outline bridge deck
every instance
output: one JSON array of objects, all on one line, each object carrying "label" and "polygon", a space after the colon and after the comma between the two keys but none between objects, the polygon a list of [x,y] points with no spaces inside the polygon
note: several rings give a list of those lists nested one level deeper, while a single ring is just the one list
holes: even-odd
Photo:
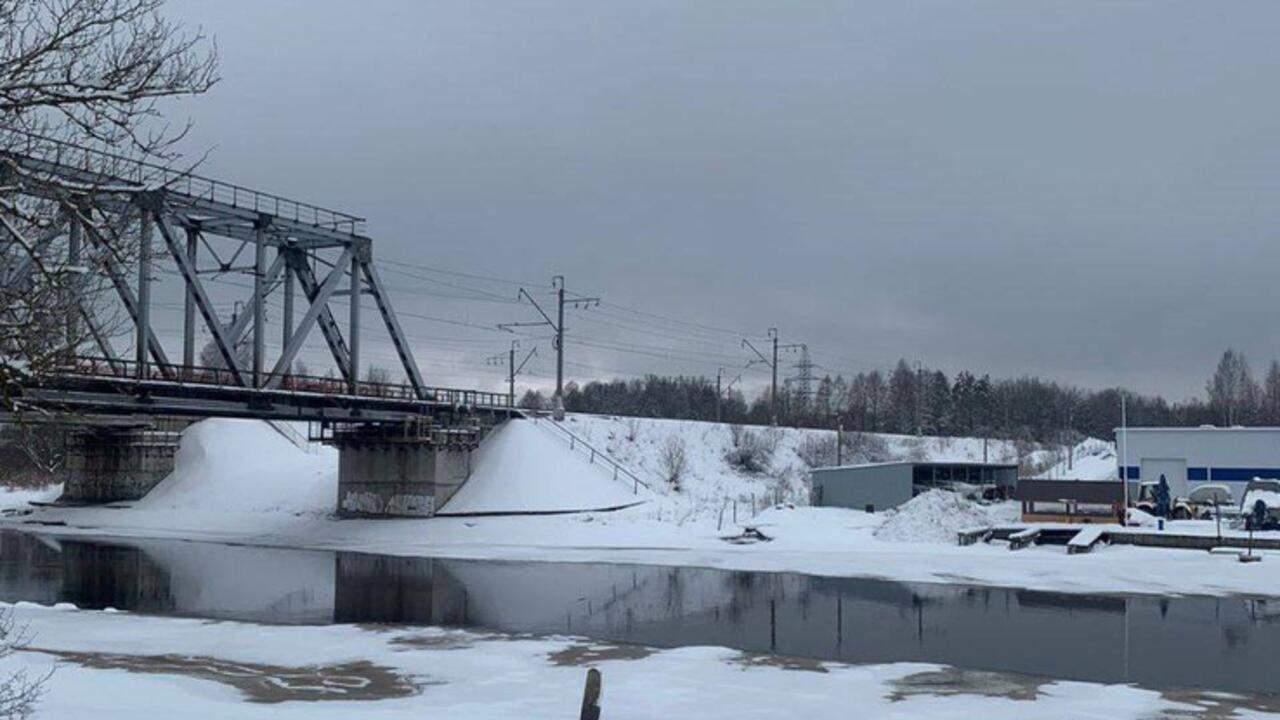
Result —
[{"label": "bridge deck", "polygon": [[146,377],[138,377],[134,363],[83,358],[36,385],[21,388],[18,403],[50,410],[103,414],[149,414],[194,417],[230,417],[314,421],[397,421],[415,417],[477,412],[507,417],[521,415],[508,394],[446,388],[425,388],[420,398],[409,385],[361,382],[353,395],[345,380],[308,376],[289,376],[274,390],[236,385],[229,371],[212,368],[190,368],[176,379],[167,379],[155,372]]}]

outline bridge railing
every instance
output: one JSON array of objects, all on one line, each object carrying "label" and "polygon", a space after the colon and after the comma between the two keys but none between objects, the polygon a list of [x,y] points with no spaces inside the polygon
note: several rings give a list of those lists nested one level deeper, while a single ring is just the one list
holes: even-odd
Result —
[{"label": "bridge railing", "polygon": [[8,148],[5,153],[21,165],[24,158],[53,165],[82,177],[87,176],[94,185],[131,184],[139,189],[163,189],[176,194],[268,214],[285,219],[355,235],[363,229],[364,218],[197,175],[188,170],[183,170],[23,131],[7,129],[8,135],[23,140]]},{"label": "bridge railing", "polygon": [[[354,394],[347,381],[334,377],[290,374],[281,380],[277,391],[351,397],[379,398],[407,402],[431,402],[455,406],[513,408],[513,397],[509,394],[467,389],[430,387],[424,388],[425,397],[419,398],[413,387],[407,384],[361,381],[356,384]],[[127,360],[111,360],[95,357],[78,357],[57,369],[57,375],[143,381],[170,382],[182,385],[190,385],[243,388],[236,380],[236,375],[226,368],[192,366],[178,366],[171,369],[174,377],[167,377],[159,367],[152,363],[148,363],[145,375],[141,374],[137,362]]]}]

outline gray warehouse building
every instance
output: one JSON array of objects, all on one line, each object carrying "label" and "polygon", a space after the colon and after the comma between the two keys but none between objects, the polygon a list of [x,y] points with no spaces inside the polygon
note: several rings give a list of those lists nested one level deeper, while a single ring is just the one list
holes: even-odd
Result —
[{"label": "gray warehouse building", "polygon": [[953,486],[957,484],[993,486],[1006,495],[1012,495],[1017,483],[1018,465],[974,462],[890,462],[813,469],[810,475],[812,504],[816,506],[852,508],[871,512],[891,508],[903,504],[919,493],[932,488]]}]

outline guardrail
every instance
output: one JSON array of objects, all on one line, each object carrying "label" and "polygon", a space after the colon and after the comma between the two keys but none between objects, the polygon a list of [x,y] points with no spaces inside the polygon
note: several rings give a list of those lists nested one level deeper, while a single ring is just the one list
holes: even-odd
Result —
[{"label": "guardrail", "polygon": [[638,494],[639,487],[643,486],[648,490],[652,490],[652,486],[612,458],[608,453],[597,449],[582,438],[566,428],[563,423],[544,417],[540,417],[535,413],[530,413],[529,417],[535,424],[551,428],[562,435],[565,440],[569,443],[570,449],[588,456],[590,462],[595,463],[597,459],[613,470],[613,477],[615,481],[629,481],[632,486],[633,494]]},{"label": "guardrail", "polygon": [[363,229],[364,218],[205,177],[151,162],[10,128],[6,130],[10,137],[20,137],[24,142],[11,146],[3,153],[19,164],[25,159],[57,166],[99,178],[101,183],[121,182],[138,185],[140,189],[164,189],[177,194],[271,214],[277,217],[336,231],[345,231],[355,235]]},{"label": "guardrail", "polygon": [[[289,375],[284,377],[276,390],[286,392],[309,393],[348,397],[378,398],[408,402],[430,402],[459,406],[514,408],[513,398],[510,394],[464,389],[429,387],[423,388],[424,397],[419,397],[412,385],[363,381],[357,382],[353,393],[350,384],[340,378],[303,375]],[[254,390],[238,383],[235,374],[225,368],[170,366],[173,377],[167,377],[155,363],[147,363],[146,373],[140,373],[136,361],[120,360],[92,357],[78,357],[55,369],[55,376],[106,378],[125,380],[167,382],[183,385],[207,386]]]}]

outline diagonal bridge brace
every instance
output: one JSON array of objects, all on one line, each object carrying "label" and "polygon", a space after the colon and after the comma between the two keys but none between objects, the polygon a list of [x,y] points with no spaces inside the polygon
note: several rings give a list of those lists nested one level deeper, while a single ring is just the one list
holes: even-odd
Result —
[{"label": "diagonal bridge brace", "polygon": [[171,227],[160,212],[152,211],[151,214],[187,286],[191,292],[196,305],[208,328],[227,368],[232,374],[238,384],[242,386],[246,385],[242,369],[236,359],[234,348],[234,342],[221,324],[195,269],[186,253],[185,247],[179,244]]}]

